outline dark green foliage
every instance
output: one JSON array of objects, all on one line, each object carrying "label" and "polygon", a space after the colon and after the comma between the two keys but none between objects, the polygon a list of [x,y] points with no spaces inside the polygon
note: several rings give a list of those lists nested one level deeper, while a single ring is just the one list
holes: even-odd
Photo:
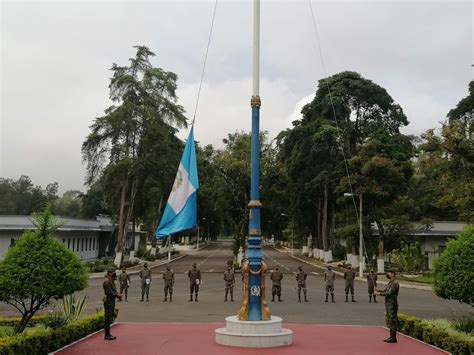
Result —
[{"label": "dark green foliage", "polygon": [[334,261],[338,261],[345,260],[347,252],[345,247],[343,245],[339,244],[335,244],[332,248],[332,253],[333,259]]},{"label": "dark green foliage", "polygon": [[0,354],[5,355],[45,355],[103,328],[104,324],[104,313],[100,312],[72,322],[60,328],[54,330],[48,329],[39,329],[33,332],[19,334],[13,337],[0,338]]},{"label": "dark green foliage", "polygon": [[88,280],[86,270],[76,255],[62,244],[53,239],[52,235],[58,224],[48,207],[44,212],[34,216],[34,223],[38,230],[33,231],[26,231],[14,247],[7,252],[4,260],[0,262],[0,300],[15,307],[22,315],[23,319],[17,328],[17,332],[22,332],[33,315],[48,304],[52,298],[59,298],[85,288]]},{"label": "dark green foliage", "polygon": [[473,313],[469,313],[469,314],[462,316],[454,321],[452,322],[455,329],[461,332],[464,332],[470,334],[474,336],[474,315]]},{"label": "dark green foliage", "polygon": [[452,299],[472,305],[474,304],[474,279],[473,275],[474,265],[474,227],[468,227],[460,234],[458,238],[448,242],[446,249],[440,257],[436,260],[434,270],[434,292],[439,296],[446,299]]},{"label": "dark green foliage", "polygon": [[[429,321],[420,319],[402,314],[398,314],[399,324],[400,326],[399,331],[410,336],[440,348],[446,351],[450,352],[454,355],[471,355],[474,351],[474,338],[467,335],[460,334],[450,331],[450,327],[449,322],[443,322]],[[448,323],[447,326],[443,323]]]},{"label": "dark green foliage", "polygon": [[420,272],[427,264],[427,256],[423,253],[421,251],[419,243],[406,243],[402,242],[399,249],[394,249],[390,254],[390,262],[401,272]]}]

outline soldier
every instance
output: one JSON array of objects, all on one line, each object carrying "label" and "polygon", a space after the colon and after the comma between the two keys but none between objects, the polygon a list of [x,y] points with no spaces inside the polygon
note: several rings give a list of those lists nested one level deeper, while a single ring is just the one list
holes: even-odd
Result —
[{"label": "soldier", "polygon": [[336,276],[334,272],[332,271],[332,267],[328,265],[327,269],[328,269],[324,274],[325,285],[326,297],[325,302],[329,302],[328,301],[329,292],[331,294],[331,298],[333,303],[335,303],[334,294],[334,281]]},{"label": "soldier", "polygon": [[272,281],[272,302],[274,302],[275,296],[276,294],[278,297],[278,301],[281,302],[281,283],[283,276],[283,275],[279,270],[279,269],[278,265],[272,273],[270,278]]},{"label": "soldier", "polygon": [[116,277],[115,269],[111,268],[107,270],[106,279],[103,283],[104,297],[103,297],[105,317],[104,322],[104,329],[105,333],[104,340],[115,340],[117,337],[110,335],[110,327],[114,320],[115,298],[122,300],[122,295],[117,293],[115,283]]},{"label": "soldier", "polygon": [[146,301],[149,302],[149,292],[151,281],[151,271],[152,270],[148,269],[147,263],[144,263],[143,267],[139,274],[140,280],[141,278],[141,291],[142,291],[140,303],[144,301],[145,292],[146,294]]},{"label": "soldier", "polygon": [[351,266],[348,266],[348,270],[344,272],[345,286],[345,302],[348,302],[348,295],[349,291],[351,292],[352,302],[356,302],[354,298],[354,280],[356,276],[356,275],[355,271],[353,271]]},{"label": "soldier", "polygon": [[225,288],[225,300],[223,301],[227,302],[227,298],[230,290],[231,302],[234,302],[233,295],[233,291],[235,280],[235,276],[230,266],[228,266],[227,270],[224,274]]},{"label": "soldier", "polygon": [[397,299],[399,291],[399,284],[396,280],[396,272],[394,269],[390,269],[387,273],[387,278],[390,280],[386,287],[383,291],[379,291],[375,286],[374,290],[374,294],[386,297],[385,298],[385,305],[387,317],[387,325],[390,330],[390,334],[389,338],[385,339],[384,342],[391,343],[397,343],[397,339],[396,337],[398,326],[398,319],[397,315],[398,311],[398,301]]},{"label": "soldier", "polygon": [[164,302],[166,302],[168,293],[169,291],[170,298],[170,302],[172,302],[172,298],[174,282],[174,274],[171,270],[169,266],[168,266],[166,271],[163,275],[164,285],[164,289],[165,297],[163,301]]},{"label": "soldier", "polygon": [[298,288],[298,298],[300,303],[301,301],[301,290],[303,289],[304,296],[305,302],[308,302],[307,297],[307,293],[306,282],[307,276],[306,272],[303,271],[303,267],[301,266],[299,266],[299,271],[296,275],[297,284]]},{"label": "soldier", "polygon": [[194,263],[191,270],[188,271],[188,275],[190,283],[190,297],[189,302],[193,302],[193,292],[195,295],[194,301],[197,302],[198,300],[199,285],[201,284],[201,273],[199,269],[197,268],[197,264]]},{"label": "soldier", "polygon": [[126,271],[126,267],[124,267],[122,268],[122,272],[119,276],[118,279],[120,287],[120,294],[123,294],[124,296],[124,301],[128,302],[127,301],[128,295],[128,289],[130,285],[130,276]]},{"label": "soldier", "polygon": [[370,272],[371,273],[367,275],[367,279],[369,298],[369,303],[373,302],[372,301],[372,296],[375,304],[376,302],[377,304],[376,295],[375,293],[374,295],[374,288],[377,287],[377,273],[376,275],[372,269]]}]

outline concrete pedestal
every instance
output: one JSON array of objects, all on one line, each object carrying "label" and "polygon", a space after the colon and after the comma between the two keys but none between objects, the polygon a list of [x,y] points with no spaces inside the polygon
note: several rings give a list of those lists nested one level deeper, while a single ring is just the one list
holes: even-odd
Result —
[{"label": "concrete pedestal", "polygon": [[215,340],[217,344],[235,347],[256,348],[266,348],[287,346],[292,344],[292,331],[287,329],[282,328],[282,318],[273,316],[270,321],[240,321],[237,316],[226,317],[226,328],[215,329]]}]

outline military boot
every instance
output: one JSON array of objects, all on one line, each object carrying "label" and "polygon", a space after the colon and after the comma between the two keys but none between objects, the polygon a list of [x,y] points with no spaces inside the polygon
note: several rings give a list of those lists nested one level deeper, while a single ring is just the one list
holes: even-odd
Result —
[{"label": "military boot", "polygon": [[305,294],[304,298],[305,296],[305,302],[308,302],[307,297]]},{"label": "military boot", "polygon": [[346,295],[345,298],[345,302],[348,302],[348,295]]},{"label": "military boot", "polygon": [[351,297],[352,298],[352,302],[356,302],[353,294]]},{"label": "military boot", "polygon": [[334,295],[332,292],[331,295],[332,303],[335,303]]},{"label": "military boot", "polygon": [[281,302],[282,302],[281,296],[278,296],[278,301]]},{"label": "military boot", "polygon": [[373,297],[374,303],[377,303],[376,296],[374,293]]},{"label": "military boot", "polygon": [[193,296],[194,295],[190,294],[190,298],[188,302],[192,302],[193,300]]},{"label": "military boot", "polygon": [[372,303],[372,295],[369,294],[369,303]]},{"label": "military boot", "polygon": [[385,342],[390,343],[397,343],[396,332],[394,331],[390,331],[390,337],[384,340]]},{"label": "military boot", "polygon": [[198,302],[198,295],[196,292],[194,301],[197,302]]},{"label": "military boot", "polygon": [[328,298],[329,294],[327,293],[326,292],[325,301],[326,302],[328,302]]},{"label": "military boot", "polygon": [[172,295],[170,293],[170,302],[172,302]]}]

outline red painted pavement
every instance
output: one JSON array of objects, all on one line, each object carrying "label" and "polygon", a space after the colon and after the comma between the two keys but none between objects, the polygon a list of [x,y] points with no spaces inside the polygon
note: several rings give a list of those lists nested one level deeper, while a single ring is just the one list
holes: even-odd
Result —
[{"label": "red painted pavement", "polygon": [[213,323],[119,323],[112,327],[112,333],[118,338],[114,341],[104,341],[102,331],[56,353],[63,355],[91,355],[95,354],[134,355],[160,354],[167,355],[284,355],[319,354],[330,355],[376,355],[410,355],[438,355],[447,353],[405,336],[399,335],[397,344],[387,344],[382,341],[389,333],[384,327],[315,325],[301,324],[285,324],[284,327],[293,330],[293,346],[268,349],[251,349],[235,348],[217,345],[214,340],[214,330],[225,325]]}]

